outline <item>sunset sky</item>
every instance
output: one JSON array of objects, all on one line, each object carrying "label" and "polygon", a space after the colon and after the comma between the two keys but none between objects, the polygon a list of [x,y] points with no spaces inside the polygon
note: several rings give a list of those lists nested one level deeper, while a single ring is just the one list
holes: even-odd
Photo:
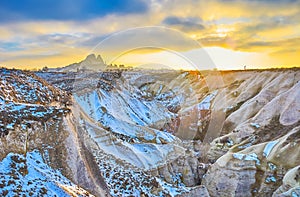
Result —
[{"label": "sunset sky", "polygon": [[[283,66],[287,67],[300,66],[300,0],[213,0],[209,1],[203,0],[147,0],[143,1],[133,0],[78,0],[74,1],[68,0],[0,0],[0,66],[20,68],[40,68],[45,66],[54,67],[64,66],[84,59],[95,47],[101,41],[117,32],[138,27],[151,26],[161,26],[181,32],[183,36],[197,41],[207,53],[218,69],[241,69],[245,64],[249,68],[279,67]],[[169,64],[177,60],[166,55],[166,51],[148,50],[134,50],[124,59],[124,63],[135,60],[136,64],[144,63],[153,59],[172,59]],[[167,49],[171,48],[175,52],[191,53],[195,49],[188,48],[174,36],[157,36],[164,43],[163,48]],[[146,33],[143,37],[132,34],[127,34],[113,44],[117,45],[128,45],[131,37],[135,37],[135,43],[144,40],[151,40]],[[176,49],[171,47],[172,43],[176,43]],[[142,58],[145,62],[138,62]],[[169,42],[164,42],[166,38]]]}]

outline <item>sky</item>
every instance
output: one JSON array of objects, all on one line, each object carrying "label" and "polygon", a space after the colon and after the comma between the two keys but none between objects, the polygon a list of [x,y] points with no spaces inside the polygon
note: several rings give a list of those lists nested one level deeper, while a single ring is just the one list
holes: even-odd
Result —
[{"label": "sky", "polygon": [[[300,66],[300,0],[160,0],[79,0],[75,1],[67,0],[0,0],[0,66],[28,69],[47,67],[59,67],[83,60],[88,54],[93,53],[101,54],[106,62],[124,63],[130,65],[141,65],[153,62],[177,67],[189,61],[193,62],[204,67],[212,62],[219,69],[241,69],[245,66],[249,68],[289,67]],[[200,59],[209,59],[212,61],[196,61]],[[206,57],[202,56],[205,50]]]}]

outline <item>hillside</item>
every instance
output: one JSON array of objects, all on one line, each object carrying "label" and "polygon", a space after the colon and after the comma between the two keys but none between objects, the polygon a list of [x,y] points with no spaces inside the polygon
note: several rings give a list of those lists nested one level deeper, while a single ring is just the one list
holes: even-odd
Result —
[{"label": "hillside", "polygon": [[51,70],[57,72],[76,72],[80,70],[87,70],[87,69],[95,71],[104,70],[105,70],[106,66],[101,56],[99,54],[96,58],[95,54],[89,54],[84,60],[80,62],[71,64],[60,68],[50,69]]},{"label": "hillside", "polygon": [[[85,160],[80,154],[79,147],[75,146],[76,138],[65,126],[66,118],[71,115],[69,107],[71,99],[69,94],[49,84],[44,80],[38,77],[34,73],[27,71],[1,69],[0,72],[0,118],[0,196],[20,196],[24,195],[29,196],[93,196],[90,192],[82,188],[82,185],[89,189],[96,188],[90,180],[86,181],[85,179],[90,179],[87,169],[83,167],[76,169],[77,162],[84,162]],[[106,193],[99,190],[93,193],[94,195]],[[76,177],[77,173],[81,173],[80,177]]]},{"label": "hillside", "polygon": [[[300,195],[300,153],[299,149],[300,137],[300,105],[297,99],[300,97],[300,69],[277,69],[272,70],[230,71],[202,71],[143,70],[88,72],[41,72],[36,74],[19,71],[1,70],[1,103],[2,111],[8,119],[3,125],[5,135],[1,139],[1,156],[0,169],[14,162],[13,158],[18,158],[18,163],[26,163],[27,168],[31,170],[32,162],[28,157],[44,162],[48,173],[58,173],[59,180],[67,180],[79,187],[73,190],[78,195],[82,192],[86,195],[91,194],[102,197],[108,190],[111,196],[285,196]],[[22,126],[26,121],[32,123],[30,128]],[[15,164],[12,168],[18,169],[22,175],[23,170]],[[22,84],[13,84],[21,76]],[[50,183],[42,185],[50,192]],[[5,173],[0,180],[9,181]],[[23,175],[23,183],[31,179]],[[17,123],[7,127],[13,119]],[[57,185],[65,192],[65,187]],[[36,168],[40,173],[43,168]],[[52,180],[55,184],[60,181]],[[25,194],[27,189],[22,187]]]}]

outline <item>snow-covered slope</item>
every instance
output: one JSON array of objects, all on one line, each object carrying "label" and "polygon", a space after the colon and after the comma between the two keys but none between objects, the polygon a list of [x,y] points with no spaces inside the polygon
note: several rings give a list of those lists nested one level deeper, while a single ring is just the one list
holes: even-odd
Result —
[{"label": "snow-covered slope", "polygon": [[[226,71],[218,73],[210,72],[199,73],[195,72],[163,71],[129,71],[116,76],[107,71],[105,80],[102,75],[77,75],[76,87],[81,86],[73,91],[76,107],[79,112],[79,127],[90,136],[94,144],[90,149],[99,150],[104,154],[119,160],[118,165],[123,166],[129,163],[135,174],[140,170],[168,184],[175,189],[180,185],[185,186],[179,191],[192,190],[202,182],[208,189],[211,195],[231,195],[225,187],[220,189],[215,185],[228,183],[228,177],[218,175],[218,170],[228,170],[223,168],[224,158],[229,158],[228,164],[237,165],[248,165],[247,161],[251,163],[254,175],[259,169],[267,181],[267,186],[259,180],[231,188],[233,192],[240,193],[239,186],[245,190],[244,195],[265,194],[270,194],[279,186],[278,181],[273,182],[273,175],[277,173],[275,180],[281,180],[287,170],[298,165],[300,160],[297,147],[298,141],[289,139],[290,131],[299,125],[299,107],[296,99],[299,92],[299,70],[243,71]],[[119,188],[111,176],[105,176],[112,195],[122,195],[121,191],[116,193],[115,188]],[[265,167],[257,167],[257,164],[280,166],[280,174],[277,169],[272,173]],[[236,177],[245,176],[241,173],[247,173],[251,176],[244,168],[233,167],[229,170],[236,170],[242,174],[233,173]],[[110,168],[102,167],[109,165],[100,161],[99,166],[103,174],[107,174]],[[127,195],[134,195],[136,187],[128,187],[132,189],[121,188]],[[276,140],[281,140],[285,147],[271,149]],[[265,159],[265,154],[277,155],[279,158]],[[214,163],[204,180],[202,176],[206,173],[207,167]],[[266,134],[271,126],[279,131]],[[148,190],[147,195],[162,195]],[[200,141],[200,145],[196,148],[194,143]],[[290,160],[289,165],[285,165],[288,156]],[[124,174],[117,170],[116,174]],[[170,194],[170,190],[162,190]],[[179,166],[181,161],[184,167]],[[266,190],[268,183],[270,188]],[[215,179],[219,176],[224,178]]]},{"label": "snow-covered slope", "polygon": [[31,121],[46,121],[50,118],[58,118],[70,111],[64,107],[68,104],[69,96],[64,91],[49,85],[42,79],[30,72],[26,72],[18,70],[10,70],[2,68],[0,71],[0,136],[7,135],[9,131],[14,129],[15,127],[19,126],[25,129],[29,126]]},{"label": "snow-covered slope", "polygon": [[13,153],[9,153],[0,163],[0,178],[1,182],[0,193],[1,196],[93,196],[79,186],[74,184],[70,180],[65,177],[57,170],[53,169],[45,163],[39,151],[35,150],[36,151],[29,152],[24,155],[17,154]]},{"label": "snow-covered slope", "polygon": [[71,98],[67,93],[51,85],[31,72],[16,70],[0,69],[1,88],[0,95],[1,100],[0,105],[0,188],[1,196],[92,196],[85,188],[97,195],[104,196],[106,192],[105,185],[98,184],[103,180],[94,181],[88,180],[92,177],[89,170],[82,163],[87,162],[87,158],[81,155],[76,135],[67,127],[67,118],[71,112],[68,107]]},{"label": "snow-covered slope", "polygon": [[278,70],[227,72],[222,72],[225,86],[219,89],[224,93],[225,97],[216,97],[214,108],[226,111],[226,117],[222,131],[222,136],[214,140],[207,154],[208,160],[215,162],[209,170],[202,183],[206,186],[212,196],[233,196],[295,196],[300,195],[300,188],[296,186],[293,190],[286,192],[288,190],[286,185],[279,190],[278,189],[281,184],[286,173],[293,168],[300,165],[299,143],[300,109],[299,101],[300,85],[300,69],[278,69]]},{"label": "snow-covered slope", "polygon": [[12,70],[1,68],[0,71],[0,99],[3,101],[12,101],[17,103],[40,104],[48,104],[54,102],[63,101],[67,96],[64,92],[59,89],[52,86],[49,86],[47,82],[33,74],[32,72],[26,71],[16,70]]},{"label": "snow-covered slope", "polygon": [[[1,180],[7,183],[12,180],[7,174],[16,173],[19,177],[13,186],[28,194],[27,187],[19,186],[33,179],[41,187],[35,186],[38,195],[39,188],[46,188],[48,192],[62,196],[71,189],[76,195],[86,191],[85,195],[92,194],[96,196],[110,195],[115,196],[289,196],[300,195],[298,166],[300,165],[299,144],[300,108],[298,100],[300,89],[299,83],[300,75],[299,68],[255,71],[202,71],[143,70],[87,72],[39,72],[37,77],[31,73],[9,70],[2,72],[1,107],[2,128],[7,131],[0,140],[1,169],[5,169]],[[21,76],[22,83],[14,84],[14,78]],[[33,170],[25,176],[22,166]],[[42,163],[35,168],[31,166],[37,161]],[[17,163],[11,158],[19,158]],[[34,179],[35,175],[42,179]],[[71,186],[66,189],[65,185]]]},{"label": "snow-covered slope", "polygon": [[[97,159],[99,167],[105,178],[113,196],[128,195],[140,196],[143,192],[146,196],[162,196],[169,195],[173,196],[191,190],[183,184],[190,179],[184,175],[184,168],[175,170],[171,176],[171,182],[169,177],[164,178],[163,172],[159,172],[159,169],[165,168],[167,164],[178,161],[178,157],[194,158],[193,153],[186,155],[186,149],[179,138],[173,135],[175,131],[169,132],[165,129],[166,125],[176,119],[177,115],[170,107],[175,103],[182,102],[190,96],[187,94],[179,94],[171,91],[170,87],[168,87],[175,78],[171,78],[166,82],[161,83],[159,88],[154,92],[149,93],[147,85],[151,85],[148,81],[156,77],[156,73],[151,73],[142,80],[138,78],[143,77],[144,73],[134,72],[124,73],[117,75],[111,72],[107,72],[100,75],[78,75],[76,79],[73,95],[75,104],[72,110],[77,112],[77,128],[84,135],[88,136],[83,138],[87,148],[91,150],[95,158],[107,158],[105,159]],[[170,73],[166,72],[165,75],[171,74],[176,78],[187,74],[178,72]],[[86,80],[93,83],[84,85]],[[190,105],[195,105],[194,102]]]}]

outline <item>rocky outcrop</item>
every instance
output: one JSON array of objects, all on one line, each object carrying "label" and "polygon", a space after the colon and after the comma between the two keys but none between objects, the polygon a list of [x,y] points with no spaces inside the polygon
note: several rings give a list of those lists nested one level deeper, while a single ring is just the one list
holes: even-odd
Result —
[{"label": "rocky outcrop", "polygon": [[296,166],[288,171],[284,177],[282,181],[282,185],[273,193],[273,197],[277,197],[294,196],[299,196],[300,194],[300,166]]},{"label": "rocky outcrop", "polygon": [[50,70],[57,72],[70,72],[87,71],[98,71],[105,70],[106,66],[101,56],[99,54],[96,58],[95,54],[90,54],[82,61],[78,63],[74,63],[64,67],[53,69]]},{"label": "rocky outcrop", "polygon": [[243,149],[243,147],[247,147],[245,143],[237,145],[229,149],[227,153],[218,159],[211,167],[208,171],[202,183],[206,186],[209,192],[213,196],[259,196],[263,195],[267,196],[271,196],[284,180],[283,177],[288,175],[287,171],[292,168],[297,166],[300,160],[299,145],[299,135],[300,127],[296,127],[280,138],[275,137],[274,141],[269,141],[250,146]]},{"label": "rocky outcrop", "polygon": [[4,196],[25,195],[92,196],[92,194],[99,196],[105,196],[106,191],[105,184],[101,176],[97,176],[98,181],[93,178],[93,174],[89,167],[88,161],[92,159],[82,154],[82,148],[79,143],[80,141],[70,121],[71,113],[65,102],[71,99],[67,93],[52,86],[32,73],[13,70],[2,69],[0,73],[2,86],[0,94],[1,99],[0,106],[0,124],[1,128],[0,149],[0,181],[1,185],[0,190],[0,194]]},{"label": "rocky outcrop", "polygon": [[[33,92],[38,98],[36,102],[31,100],[26,101],[27,95],[21,90],[12,90],[23,93],[21,97],[11,93],[12,86],[8,86],[13,80],[3,86],[1,95],[11,95],[1,100],[1,109],[7,111],[8,120],[18,119],[17,124],[5,123],[11,130],[0,142],[1,159],[11,158],[10,153],[25,155],[21,160],[38,151],[43,162],[51,168],[59,170],[65,178],[81,187],[80,191],[84,190],[88,193],[98,196],[108,193],[113,196],[291,196],[299,194],[299,179],[300,107],[298,102],[300,73],[298,69],[281,69],[283,70],[223,71],[204,71],[138,70],[65,73],[44,72],[36,73],[45,79],[41,84],[39,90],[30,90],[27,83],[17,85]],[[72,95],[72,106],[62,104],[62,100],[55,100],[55,95]],[[99,61],[95,56],[90,56],[85,61],[89,66]],[[40,84],[38,78],[34,76],[35,84]],[[25,82],[31,78],[21,77]],[[55,75],[60,76],[58,80],[53,79]],[[55,86],[48,85],[47,80]]]},{"label": "rocky outcrop", "polygon": [[[204,185],[211,196],[249,196],[272,195],[280,185],[285,174],[289,169],[296,165],[299,160],[299,155],[297,151],[298,105],[295,99],[299,93],[298,72],[289,70],[285,71],[276,71],[221,72],[223,83],[215,83],[216,75],[209,73],[204,74],[183,72],[165,71],[124,72],[120,77],[114,79],[114,85],[102,84],[96,91],[92,88],[76,92],[78,105],[82,106],[84,117],[90,117],[89,121],[96,125],[100,123],[101,132],[97,131],[87,131],[105,154],[110,154],[124,161],[131,163],[133,167],[143,171],[152,177],[156,177],[175,188],[182,185],[186,188]],[[171,192],[164,185],[159,185],[153,194],[158,191]],[[166,136],[157,137],[168,132],[177,136],[172,139]],[[192,140],[200,142],[200,146],[196,149]],[[171,150],[175,147],[172,154],[165,152],[165,147]],[[109,184],[110,189],[115,188],[116,184]],[[159,153],[154,149],[148,147],[159,147]],[[204,84],[204,81],[212,81],[213,84]],[[274,87],[276,83],[281,83],[278,89]],[[115,151],[110,153],[112,143]],[[132,194],[132,189],[123,191]],[[115,136],[108,140],[107,135]],[[291,114],[283,112],[288,109]],[[208,79],[213,76],[213,80]]]},{"label": "rocky outcrop", "polygon": [[175,196],[178,197],[193,197],[197,196],[202,197],[210,197],[210,196],[205,186],[201,185],[193,188],[189,191],[182,194]]}]

